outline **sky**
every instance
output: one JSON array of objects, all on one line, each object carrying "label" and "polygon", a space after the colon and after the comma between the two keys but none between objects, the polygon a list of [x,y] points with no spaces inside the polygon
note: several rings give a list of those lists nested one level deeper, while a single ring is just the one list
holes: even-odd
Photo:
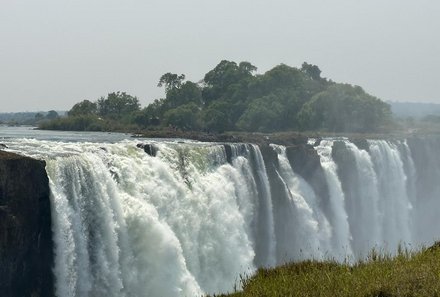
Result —
[{"label": "sky", "polygon": [[439,86],[440,82],[440,1],[436,0],[331,0],[251,0],[166,0],[162,1],[136,0],[0,0],[0,112],[68,110],[77,102],[87,99],[93,101],[114,91],[123,91],[138,97],[142,106],[164,96],[164,90],[156,86],[160,77],[165,72],[184,73],[189,80],[198,81],[222,60],[248,61],[258,67],[258,73],[262,73],[281,63],[299,68],[304,61],[320,66],[323,76],[336,81],[362,86],[368,93],[387,101],[440,102]]}]

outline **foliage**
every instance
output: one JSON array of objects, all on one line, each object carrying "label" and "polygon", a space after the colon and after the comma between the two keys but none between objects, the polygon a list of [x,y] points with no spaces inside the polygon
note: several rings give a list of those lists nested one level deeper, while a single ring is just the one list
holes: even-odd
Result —
[{"label": "foliage", "polygon": [[124,92],[114,92],[109,94],[108,94],[107,98],[101,97],[97,102],[97,110],[99,115],[105,118],[120,120],[128,117],[132,114],[140,109],[140,105],[138,99]]},{"label": "foliage", "polygon": [[304,73],[311,79],[317,81],[322,80],[321,75],[320,77],[321,71],[318,66],[310,64],[309,65],[306,61],[302,64],[301,71]]},{"label": "foliage", "polygon": [[76,104],[68,111],[68,115],[71,116],[75,116],[90,115],[97,114],[98,109],[97,104],[97,103],[89,101],[90,100],[84,100]]},{"label": "foliage", "polygon": [[362,88],[344,84],[336,84],[331,86],[324,91],[317,94],[303,106],[298,116],[303,128],[309,130],[324,130],[334,132],[367,132],[376,131],[390,120],[391,116],[389,105],[372,96],[364,92]]},{"label": "foliage", "polygon": [[279,97],[271,94],[267,96],[259,98],[253,101],[248,107],[242,116],[241,116],[237,125],[241,130],[248,131],[257,131],[264,132],[269,131],[276,130],[281,128],[280,119],[283,113],[284,107]]},{"label": "foliage", "polygon": [[246,99],[242,97],[240,98],[234,94],[242,89],[240,88],[246,88],[246,85],[254,78],[253,73],[257,68],[248,62],[240,62],[238,65],[234,62],[223,60],[212,70],[207,73],[204,77],[203,82],[205,86],[202,93],[204,102],[208,105],[216,100],[236,99],[241,100]]},{"label": "foliage", "polygon": [[65,113],[63,111],[59,112],[55,111],[56,110],[52,110],[47,112],[20,112],[4,113],[0,113],[0,123],[11,125],[29,125],[33,126],[39,123],[44,121],[48,121],[54,119]]},{"label": "foliage", "polygon": [[265,269],[259,269],[255,275],[249,278],[242,277],[243,292],[237,292],[228,296],[244,297],[249,296],[317,296],[330,297],[337,296],[358,297],[370,297],[385,296],[389,297],[408,296],[440,296],[440,248],[436,246],[417,253],[401,249],[396,256],[382,255],[376,251],[372,251],[368,260],[359,262],[352,266],[347,263],[339,264],[332,261],[306,261],[289,264],[277,268]]},{"label": "foliage", "polygon": [[185,79],[185,75],[183,74],[179,75],[170,73],[165,73],[167,74],[162,75],[157,86],[160,87],[164,86],[165,88],[166,93],[173,89],[180,88],[181,85],[183,80]]},{"label": "foliage", "polygon": [[[266,132],[296,130],[318,130],[336,132],[372,132],[377,131],[390,122],[390,110],[387,104],[363,91],[360,87],[335,83],[321,77],[321,71],[318,66],[304,62],[300,69],[283,64],[278,65],[263,74],[256,74],[257,67],[248,62],[236,62],[223,60],[213,69],[207,72],[201,82],[186,81],[184,74],[166,73],[159,78],[158,87],[165,87],[165,98],[157,99],[145,108],[141,109],[137,98],[123,92],[110,93],[107,97],[102,97],[95,102],[85,100],[74,105],[68,113],[68,120],[55,120],[54,125],[46,124],[41,127],[56,127],[63,129],[62,123],[66,124],[65,129],[80,128],[108,129],[108,127],[135,127],[135,129],[176,129],[212,132],[220,132],[237,130]],[[85,118],[89,123],[84,123]]]},{"label": "foliage", "polygon": [[206,108],[204,110],[201,117],[204,124],[204,128],[208,131],[223,132],[232,129],[234,126],[233,120],[231,118],[231,111],[230,113],[231,106],[228,102],[222,101],[215,101]]},{"label": "foliage", "polygon": [[45,118],[51,121],[40,121],[38,126],[42,129],[81,131],[125,131],[138,127],[135,123],[135,117],[140,111],[140,105],[138,99],[124,92],[112,92],[106,97],[102,97],[95,102],[84,100],[74,105],[68,112],[66,117],[59,117],[50,111]]},{"label": "foliage", "polygon": [[170,109],[178,107],[186,104],[193,103],[199,106],[202,104],[202,95],[199,85],[189,81],[182,84],[178,87],[173,88],[168,90],[165,103],[166,108]]},{"label": "foliage", "polygon": [[106,123],[95,115],[79,115],[77,116],[71,116],[62,118],[58,118],[49,122],[44,122],[39,125],[41,129],[59,130],[80,131],[106,131],[111,130],[106,128]]},{"label": "foliage", "polygon": [[183,130],[198,130],[198,109],[197,105],[193,103],[185,104],[165,112],[164,117],[165,124],[172,127],[179,128]]},{"label": "foliage", "polygon": [[53,120],[59,117],[59,115],[55,110],[51,110],[46,114],[45,118],[49,120]]}]

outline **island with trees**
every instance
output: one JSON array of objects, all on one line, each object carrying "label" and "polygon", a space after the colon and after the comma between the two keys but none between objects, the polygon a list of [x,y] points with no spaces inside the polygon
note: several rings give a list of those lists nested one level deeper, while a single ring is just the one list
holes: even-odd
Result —
[{"label": "island with trees", "polygon": [[104,131],[146,131],[150,130],[201,131],[209,133],[219,133],[227,131],[262,132],[287,131],[314,131],[359,133],[384,131],[391,124],[391,110],[387,103],[365,92],[361,87],[348,84],[337,83],[321,76],[321,71],[318,66],[304,62],[300,69],[283,64],[276,66],[263,74],[256,74],[257,67],[248,62],[236,62],[224,60],[206,74],[200,82],[187,81],[184,74],[166,73],[160,77],[158,86],[165,88],[165,98],[158,99],[142,109],[137,98],[124,92],[113,92],[94,101],[85,100],[76,104],[68,111],[67,116],[41,122],[40,128],[57,130]]}]

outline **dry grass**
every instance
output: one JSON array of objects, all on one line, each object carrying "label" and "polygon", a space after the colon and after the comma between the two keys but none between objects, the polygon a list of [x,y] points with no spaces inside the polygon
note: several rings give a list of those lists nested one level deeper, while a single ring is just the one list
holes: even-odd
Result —
[{"label": "dry grass", "polygon": [[321,296],[331,297],[338,296],[386,297],[411,296],[440,296],[440,247],[437,245],[433,247],[416,253],[400,250],[397,256],[383,256],[374,251],[370,255],[368,260],[351,265],[347,264],[339,264],[332,261],[319,262],[315,261],[307,261],[285,265],[274,269],[260,269],[254,276],[242,278],[243,291],[221,296],[268,296],[308,296],[312,297]]}]

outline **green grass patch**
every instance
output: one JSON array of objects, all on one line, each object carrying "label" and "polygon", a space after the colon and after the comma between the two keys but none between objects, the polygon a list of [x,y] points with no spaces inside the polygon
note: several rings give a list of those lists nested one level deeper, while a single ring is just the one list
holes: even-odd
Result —
[{"label": "green grass patch", "polygon": [[399,249],[398,254],[392,257],[388,255],[381,255],[374,251],[370,255],[367,260],[352,264],[345,263],[341,264],[333,261],[306,261],[294,263],[271,269],[259,269],[252,277],[242,277],[241,282],[243,287],[243,291],[233,293],[229,295],[218,295],[239,297],[250,296],[308,296],[312,297],[321,296],[333,297],[338,296],[386,297],[411,296],[440,296],[440,244],[418,252],[410,252],[406,250]]}]

